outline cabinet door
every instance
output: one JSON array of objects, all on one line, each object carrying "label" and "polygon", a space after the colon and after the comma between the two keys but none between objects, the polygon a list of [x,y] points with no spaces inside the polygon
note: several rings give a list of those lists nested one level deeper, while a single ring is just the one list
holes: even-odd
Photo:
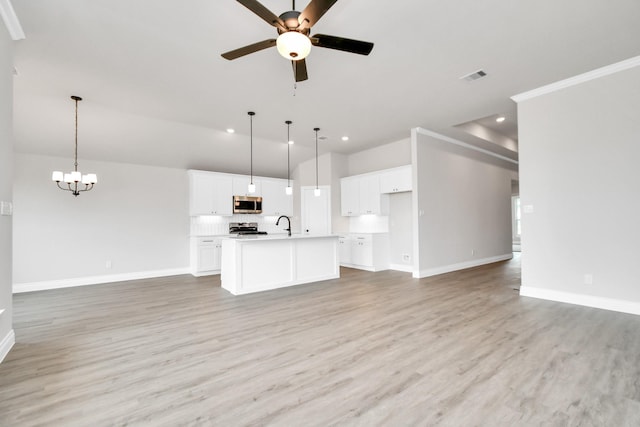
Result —
[{"label": "cabinet door", "polygon": [[360,196],[359,193],[359,178],[343,178],[341,181],[341,216],[356,216],[360,214],[359,203]]},{"label": "cabinet door", "polygon": [[262,214],[275,216],[284,215],[291,216],[293,212],[293,206],[292,195],[288,195],[284,192],[287,185],[287,180],[277,179],[261,179],[261,185],[263,201],[262,206],[263,210]]},{"label": "cabinet door", "polygon": [[352,253],[352,264],[359,265],[367,267],[373,267],[373,252],[372,239],[368,236],[357,236],[354,237]]},{"label": "cabinet door", "polygon": [[231,177],[222,175],[214,175],[212,195],[213,199],[212,208],[212,214],[217,215],[232,215],[232,206],[233,202],[232,193],[232,181]]},{"label": "cabinet door", "polygon": [[398,168],[382,173],[380,177],[380,193],[391,193],[408,191],[412,191],[412,170],[410,165],[404,167]]},{"label": "cabinet door", "polygon": [[253,182],[256,188],[255,193],[251,194],[248,191],[248,186],[251,180],[250,176],[234,176],[232,186],[233,184],[233,195],[246,196],[262,196],[261,183],[256,177],[253,177]]},{"label": "cabinet door", "polygon": [[203,272],[221,269],[220,268],[220,250],[211,240],[211,243],[206,242],[198,245],[198,253],[197,272]]},{"label": "cabinet door", "polygon": [[229,176],[205,172],[196,172],[189,175],[190,187],[189,197],[190,201],[190,216],[205,215],[232,215],[231,180]]},{"label": "cabinet door", "polygon": [[208,174],[202,173],[194,173],[189,175],[190,187],[190,216],[203,215],[210,215],[213,210],[213,177]]},{"label": "cabinet door", "polygon": [[359,213],[364,215],[367,214],[381,214],[381,203],[379,179],[379,175],[370,175],[359,178]]},{"label": "cabinet door", "polygon": [[348,236],[340,236],[338,240],[339,250],[339,258],[340,264],[352,264],[352,239]]}]

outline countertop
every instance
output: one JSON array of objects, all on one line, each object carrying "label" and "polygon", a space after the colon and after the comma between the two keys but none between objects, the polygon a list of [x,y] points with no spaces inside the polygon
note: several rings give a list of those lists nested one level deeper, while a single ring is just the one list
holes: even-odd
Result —
[{"label": "countertop", "polygon": [[279,234],[257,235],[252,235],[230,236],[226,237],[225,239],[240,241],[253,241],[260,240],[258,241],[271,240],[280,240],[303,239],[326,238],[332,237],[337,238],[340,236],[333,234],[325,235],[297,234],[297,233],[290,236],[286,234]]}]

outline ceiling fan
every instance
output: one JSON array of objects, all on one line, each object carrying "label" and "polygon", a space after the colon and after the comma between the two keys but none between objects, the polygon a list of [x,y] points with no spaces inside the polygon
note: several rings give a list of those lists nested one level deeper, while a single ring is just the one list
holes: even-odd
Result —
[{"label": "ceiling fan", "polygon": [[292,10],[277,16],[256,0],[236,0],[278,30],[279,36],[275,38],[265,40],[221,54],[224,59],[231,60],[268,48],[276,46],[280,54],[292,62],[295,81],[300,82],[308,79],[307,69],[305,59],[311,51],[311,45],[326,48],[364,55],[368,55],[374,47],[373,43],[322,34],[317,34],[309,36],[311,28],[338,0],[312,0],[301,13],[295,10],[295,0],[292,0]]}]

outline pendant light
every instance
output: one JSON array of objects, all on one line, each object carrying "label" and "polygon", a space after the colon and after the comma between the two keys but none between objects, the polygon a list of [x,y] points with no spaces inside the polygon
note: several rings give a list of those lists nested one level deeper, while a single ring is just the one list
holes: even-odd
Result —
[{"label": "pendant light", "polygon": [[[97,181],[97,175],[92,173],[83,175],[78,170],[78,101],[82,101],[82,98],[78,96],[71,96],[71,99],[75,101],[75,141],[74,164],[74,171],[65,174],[61,171],[54,171],[52,174],[52,180],[56,182],[57,186],[62,190],[69,191],[76,197],[82,192],[91,190]],[[66,188],[59,183],[63,181],[66,185]],[[84,188],[80,188],[79,184],[84,185]]]},{"label": "pendant light", "polygon": [[293,143],[293,142],[290,138],[290,126],[293,122],[289,120],[285,121],[285,122],[287,126],[287,182],[287,186],[285,190],[286,195],[292,195],[293,191],[292,190],[290,178],[290,147]]},{"label": "pendant light", "polygon": [[253,182],[253,148],[252,125],[252,121],[253,117],[256,113],[251,111],[248,114],[250,118],[250,182],[248,186],[248,193],[251,194],[255,193],[256,189],[256,188]]},{"label": "pendant light", "polygon": [[316,187],[314,190],[314,196],[318,197],[321,193],[318,184],[318,132],[321,128],[314,128],[315,134],[315,146],[316,154],[315,158],[316,162]]}]

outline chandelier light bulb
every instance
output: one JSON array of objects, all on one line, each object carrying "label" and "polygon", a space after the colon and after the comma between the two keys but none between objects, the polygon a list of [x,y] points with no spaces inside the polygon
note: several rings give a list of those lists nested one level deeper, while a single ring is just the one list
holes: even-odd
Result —
[{"label": "chandelier light bulb", "polygon": [[293,191],[292,187],[291,186],[287,186],[285,189],[285,194],[288,195],[292,195]]},{"label": "chandelier light bulb", "polygon": [[284,58],[295,61],[303,59],[309,55],[312,45],[310,39],[306,36],[296,31],[289,31],[279,35],[276,41],[276,46],[278,51]]},{"label": "chandelier light bulb", "polygon": [[315,188],[317,189],[314,189],[314,195],[315,197],[319,197],[321,194],[321,190],[319,188]]},{"label": "chandelier light bulb", "polygon": [[255,184],[251,183],[248,186],[248,193],[252,194],[255,193],[256,189],[256,188]]}]

